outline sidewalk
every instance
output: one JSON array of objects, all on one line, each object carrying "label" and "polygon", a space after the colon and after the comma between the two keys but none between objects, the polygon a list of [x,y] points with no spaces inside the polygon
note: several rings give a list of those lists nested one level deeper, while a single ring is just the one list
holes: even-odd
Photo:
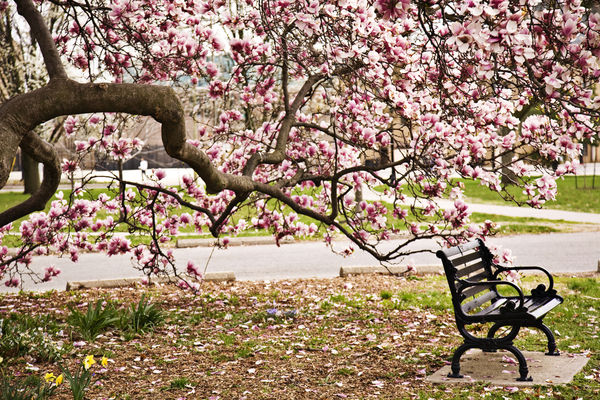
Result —
[{"label": "sidewalk", "polygon": [[[470,211],[474,212],[515,217],[522,217],[546,219],[556,220],[560,220],[593,224],[600,224],[600,214],[567,211],[543,208],[544,209],[537,209],[526,206],[519,207],[515,206],[510,206],[487,204],[467,203]],[[453,207],[453,202],[446,200],[438,202],[444,209]]]}]

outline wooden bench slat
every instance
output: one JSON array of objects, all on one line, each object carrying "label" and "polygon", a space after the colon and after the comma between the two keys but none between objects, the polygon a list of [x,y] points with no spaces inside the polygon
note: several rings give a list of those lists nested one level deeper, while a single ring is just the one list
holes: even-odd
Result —
[{"label": "wooden bench slat", "polygon": [[456,267],[474,260],[481,259],[482,257],[481,253],[478,250],[474,251],[474,252],[460,256],[451,260],[452,264]]},{"label": "wooden bench slat", "polygon": [[524,303],[524,307],[530,310],[534,309],[540,306],[541,304],[539,303],[544,303],[544,299],[539,299],[530,297],[526,297]]},{"label": "wooden bench slat", "polygon": [[448,249],[442,250],[445,255],[449,258],[457,254],[466,252],[467,251],[471,249],[476,248],[480,246],[479,242],[475,241],[472,242],[453,247]]},{"label": "wooden bench slat", "polygon": [[486,308],[474,314],[471,315],[474,316],[483,316],[488,315],[496,311],[505,304],[508,300],[509,299],[504,298],[503,297]]},{"label": "wooden bench slat", "polygon": [[[529,311],[534,310],[543,305],[549,299],[543,298],[525,297],[523,307]],[[511,297],[510,299],[517,305],[519,304],[519,298],[517,297]]]},{"label": "wooden bench slat", "polygon": [[551,300],[534,310],[529,312],[533,317],[537,319],[544,316],[546,314],[551,310],[563,302],[561,300],[557,298],[556,298],[551,299]]},{"label": "wooden bench slat", "polygon": [[491,291],[466,303],[462,305],[462,308],[463,312],[468,313],[481,306],[487,302],[497,298],[498,295],[495,292]]},{"label": "wooden bench slat", "polygon": [[[545,314],[560,304],[562,300],[555,298],[548,301],[544,301],[544,299],[526,298],[524,302],[524,307],[530,315],[537,319]],[[470,316],[484,316],[496,312],[500,313],[499,308],[501,307],[509,300],[515,301],[518,307],[518,299],[512,298],[502,298],[497,301],[486,308]],[[477,307],[474,307],[467,311],[467,306],[479,299],[484,297],[484,295],[462,306],[465,313],[471,311]]]},{"label": "wooden bench slat", "polygon": [[457,270],[456,275],[457,279],[467,275],[480,269],[485,269],[486,264],[484,261],[480,261],[476,263]]},{"label": "wooden bench slat", "polygon": [[465,296],[465,298],[467,298],[475,295],[483,291],[488,290],[494,285],[492,284],[485,284],[481,285],[477,285],[472,287],[470,287],[462,292],[461,294]]},{"label": "wooden bench slat", "polygon": [[485,270],[479,273],[468,277],[467,279],[470,281],[475,282],[479,282],[485,280],[487,280],[490,276],[490,274]]},{"label": "wooden bench slat", "polygon": [[[519,299],[511,298],[500,298],[499,300],[489,306],[485,309],[473,314],[473,316],[481,316],[488,315],[494,313],[500,314],[499,308],[503,306],[510,300],[514,301],[515,306],[519,306]],[[524,308],[528,309],[528,305],[529,306],[533,305],[531,299],[525,299],[524,304]]]}]

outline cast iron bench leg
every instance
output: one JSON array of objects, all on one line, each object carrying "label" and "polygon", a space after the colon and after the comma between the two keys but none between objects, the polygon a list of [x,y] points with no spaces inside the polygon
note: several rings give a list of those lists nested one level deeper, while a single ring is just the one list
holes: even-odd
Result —
[{"label": "cast iron bench leg", "polygon": [[533,381],[532,377],[528,377],[529,373],[527,364],[526,360],[521,351],[512,345],[504,346],[501,347],[509,351],[514,354],[517,359],[519,363],[519,371],[520,377],[516,381]]},{"label": "cast iron bench leg", "polygon": [[[515,339],[518,334],[521,327],[518,325],[507,325],[506,323],[502,323],[498,322],[493,325],[488,332],[487,337],[489,339],[493,339],[495,343],[499,344],[506,343],[511,343]],[[511,331],[507,333],[504,337],[494,339],[495,334],[501,327],[510,327]],[[485,352],[496,352],[498,349],[489,347],[488,348],[481,349]]]},{"label": "cast iron bench leg", "polygon": [[548,340],[548,353],[545,355],[556,356],[560,355],[560,352],[556,349],[556,345],[555,338],[551,330],[544,324],[540,321],[539,323],[533,326],[534,327],[541,330],[546,336]]},{"label": "cast iron bench leg", "polygon": [[[512,345],[503,344],[498,346],[499,349],[504,349],[512,353],[517,358],[519,365],[519,377],[516,381],[532,381],[532,377],[529,376],[529,372],[526,360],[522,352]],[[463,343],[454,353],[451,366],[451,372],[447,376],[450,378],[463,378],[464,376],[460,374],[460,358],[466,351],[472,348],[481,348],[481,345],[473,343]]]},{"label": "cast iron bench leg", "polygon": [[463,375],[460,374],[460,359],[463,353],[472,348],[478,347],[474,344],[463,343],[462,345],[458,347],[453,356],[451,367],[452,372],[447,375],[450,378],[463,378]]}]

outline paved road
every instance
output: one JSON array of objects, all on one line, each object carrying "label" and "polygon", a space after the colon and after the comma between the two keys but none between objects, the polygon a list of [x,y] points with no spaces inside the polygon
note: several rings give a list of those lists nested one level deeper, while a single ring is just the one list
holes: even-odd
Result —
[{"label": "paved road", "polygon": [[[271,280],[293,278],[326,277],[338,276],[340,266],[377,265],[371,256],[365,253],[357,253],[345,258],[332,253],[322,242],[303,242],[283,245],[279,248],[274,245],[242,246],[215,250],[208,266],[208,272],[225,271],[233,271],[239,280]],[[510,236],[489,239],[490,243],[511,249],[517,265],[539,265],[547,267],[551,272],[573,272],[596,271],[600,257],[600,232],[585,232],[581,233]],[[34,286],[26,284],[25,289],[34,290],[64,289],[67,281],[118,278],[140,276],[139,272],[132,268],[129,257],[121,256],[108,257],[103,254],[81,254],[79,263],[72,263],[68,260],[55,257],[36,257],[34,261],[34,269],[41,271],[45,266],[54,265],[62,269],[62,274],[52,282]],[[204,266],[211,252],[210,248],[200,248],[176,249],[175,254],[180,265],[184,266],[190,258],[200,265]],[[439,265],[437,258],[431,253],[410,256],[404,261],[419,265]],[[430,249],[435,250],[439,247],[432,241],[424,241],[415,245],[414,249]],[[345,242],[337,242],[336,247],[341,250],[345,247]],[[1,290],[8,290],[2,286]]]}]

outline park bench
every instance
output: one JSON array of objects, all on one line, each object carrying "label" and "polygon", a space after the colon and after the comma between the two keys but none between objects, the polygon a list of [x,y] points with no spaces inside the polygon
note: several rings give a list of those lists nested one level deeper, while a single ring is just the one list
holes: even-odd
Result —
[{"label": "park bench", "polygon": [[[437,251],[436,255],[442,260],[452,299],[457,327],[465,342],[456,349],[453,356],[449,378],[463,378],[460,374],[460,358],[465,351],[472,348],[478,348],[486,352],[492,352],[503,349],[513,353],[519,362],[519,381],[531,381],[525,357],[512,343],[522,327],[531,327],[539,329],[546,335],[548,342],[548,355],[559,355],[553,333],[542,321],[545,315],[563,301],[553,288],[553,277],[542,267],[504,267],[494,263],[492,254],[480,238],[472,242]],[[531,295],[524,295],[522,289],[513,282],[501,279],[501,274],[511,270],[540,270],[547,276],[549,283],[548,289],[542,283],[532,290]],[[484,329],[484,334],[477,336],[466,329],[470,325],[476,330],[478,326]],[[511,287],[511,296],[503,295],[498,291],[502,287]],[[507,332],[496,338],[496,334],[503,326]],[[484,324],[491,324],[486,336]],[[507,291],[501,289],[502,294]]]}]

